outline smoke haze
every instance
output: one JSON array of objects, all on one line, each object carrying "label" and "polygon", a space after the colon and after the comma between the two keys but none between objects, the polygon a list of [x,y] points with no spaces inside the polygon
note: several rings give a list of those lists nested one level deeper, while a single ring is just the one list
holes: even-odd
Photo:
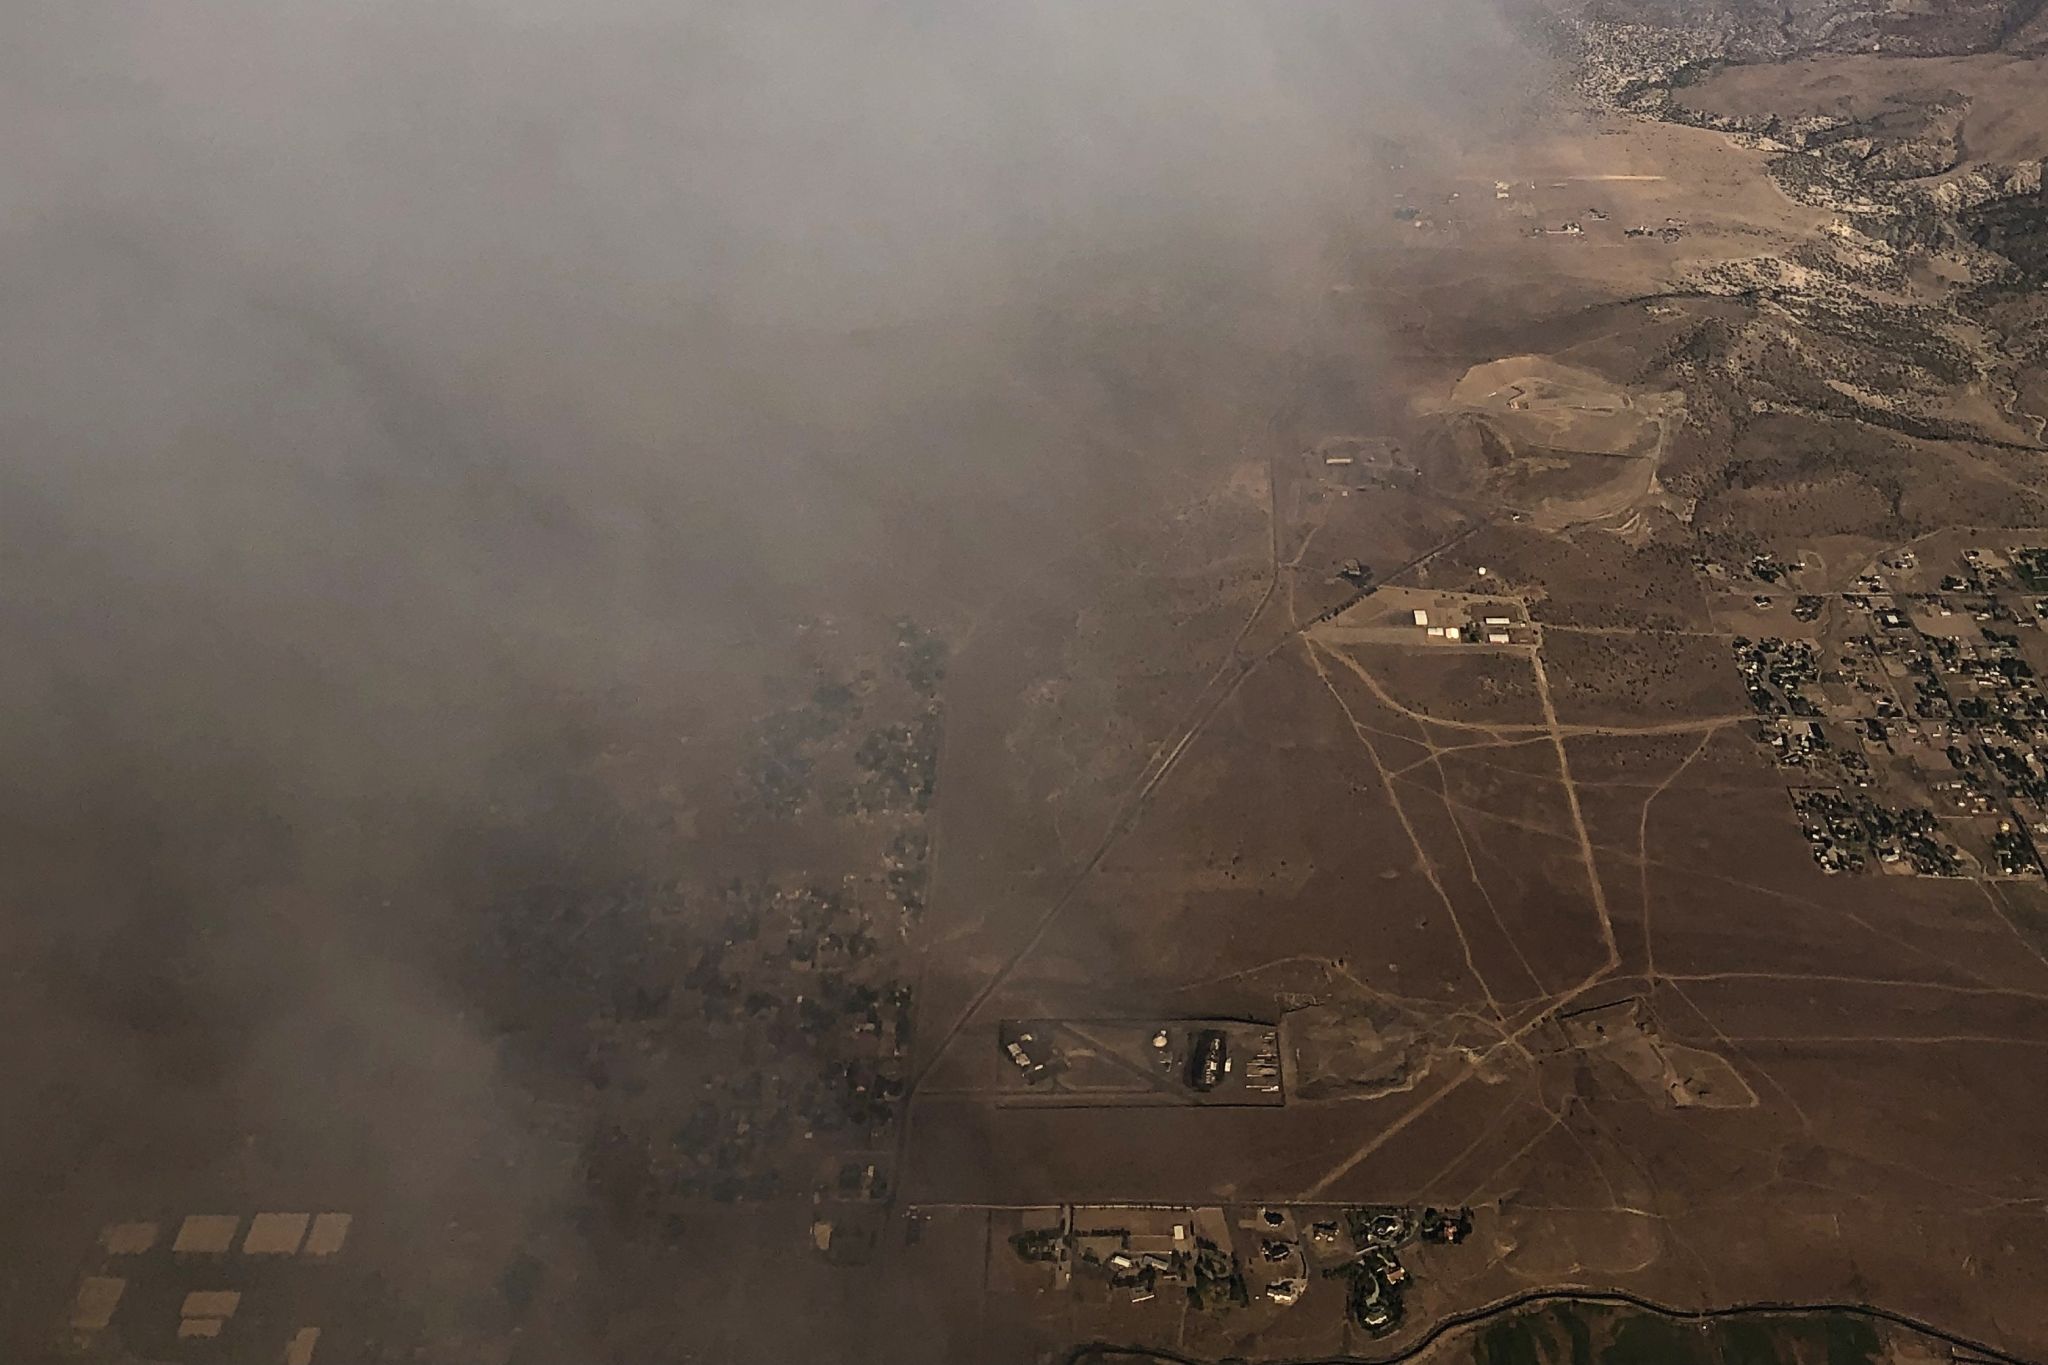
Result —
[{"label": "smoke haze", "polygon": [[[637,867],[647,849],[575,820],[560,774],[646,698],[710,732],[742,720],[754,679],[790,665],[790,630],[812,614],[970,611],[989,576],[1151,504],[1164,487],[1237,458],[1273,406],[1283,359],[1326,336],[1319,273],[1399,137],[1456,141],[1507,119],[1536,90],[1507,27],[1478,4],[1068,4],[178,3],[19,5],[0,23],[0,154],[4,154],[0,500],[0,874],[9,980],[0,1062],[9,1343],[40,1341],[38,1245],[71,1210],[145,1199],[151,1182],[342,1178],[423,1229],[533,1161],[518,1094],[458,977],[466,944],[489,937],[494,873],[477,862],[515,831],[526,858]],[[554,1196],[512,1179],[501,1193],[508,1239]],[[1332,341],[1346,357],[1371,356],[1378,338],[1355,331]]]}]

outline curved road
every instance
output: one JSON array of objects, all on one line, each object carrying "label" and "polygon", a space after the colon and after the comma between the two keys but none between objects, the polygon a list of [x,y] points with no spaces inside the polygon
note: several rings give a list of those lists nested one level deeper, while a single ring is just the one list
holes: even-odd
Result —
[{"label": "curved road", "polygon": [[[1826,1313],[1849,1315],[1910,1330],[1997,1365],[2043,1365],[1971,1338],[1952,1333],[1924,1321],[1872,1305],[1853,1303],[1794,1303],[1761,1301],[1708,1309],[1683,1309],[1619,1291],[1535,1290],[1441,1319],[1413,1343],[1383,1356],[1335,1356],[1261,1359],[1258,1365],[1398,1365],[1423,1353],[1448,1333],[1535,1305],[1565,1303],[1631,1308],[1683,1323],[1750,1317],[1779,1317]],[[1117,1360],[1163,1362],[1167,1365],[1212,1365],[1207,1361],[1163,1349],[1095,1342],[1073,1347],[1062,1359],[1062,1365],[1106,1365]]]}]

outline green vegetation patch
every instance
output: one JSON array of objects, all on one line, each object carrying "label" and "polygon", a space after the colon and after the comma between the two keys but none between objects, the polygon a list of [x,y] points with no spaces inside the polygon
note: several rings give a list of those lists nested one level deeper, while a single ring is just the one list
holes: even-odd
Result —
[{"label": "green vegetation patch", "polygon": [[1472,1338],[1473,1365],[1875,1365],[1883,1352],[1879,1332],[1868,1321],[1848,1314],[1759,1314],[1695,1320],[1593,1304],[1553,1303],[1491,1320]]}]

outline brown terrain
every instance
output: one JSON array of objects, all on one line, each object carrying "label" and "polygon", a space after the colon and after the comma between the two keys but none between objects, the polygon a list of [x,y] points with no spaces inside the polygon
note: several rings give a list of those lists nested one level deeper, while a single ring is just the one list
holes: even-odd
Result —
[{"label": "brown terrain", "polygon": [[[153,423],[71,416],[107,444],[266,445],[312,417],[357,423],[365,465],[315,471],[306,487],[350,510],[212,549],[211,519],[303,494],[235,473],[91,463],[45,501],[92,503],[108,539],[48,513],[36,483],[11,538],[23,581],[64,580],[9,601],[32,666],[9,666],[15,705],[49,722],[17,744],[4,864],[11,923],[0,1358],[51,1361],[892,1362],[1339,1360],[1417,1355],[1483,1362],[2048,1360],[2048,19],[2037,5],[1516,3],[1397,112],[1343,126],[1337,146],[1273,129],[1293,157],[1242,204],[1192,202],[1124,249],[1006,258],[1015,275],[853,325],[791,324],[757,299],[576,311],[586,278],[528,298],[489,276],[529,242],[422,262],[470,276],[387,344],[311,315],[290,292],[209,312],[228,265],[218,245],[116,243],[109,284],[94,259],[38,236],[26,249],[50,284],[23,288],[18,399],[83,367],[108,388],[159,382],[182,393],[194,327],[256,379],[193,403],[164,437]],[[1371,1324],[1356,1298],[1371,1209],[1470,1210],[1462,1245],[1404,1233],[1401,1318]],[[597,500],[533,473],[585,443],[628,451],[593,473]],[[109,360],[66,329],[83,309],[120,311],[139,340]],[[303,265],[282,208],[242,250],[282,280]],[[1197,1033],[1230,1033],[1233,1071],[1213,1090],[1188,1080]],[[1454,118],[1460,62],[1495,72],[1502,109]],[[542,387],[521,329],[554,318]],[[415,442],[453,453],[425,476],[398,457]],[[508,38],[502,58],[541,67],[539,38]],[[690,441],[743,453],[676,470]],[[1318,99],[1347,90],[1340,44]]]}]

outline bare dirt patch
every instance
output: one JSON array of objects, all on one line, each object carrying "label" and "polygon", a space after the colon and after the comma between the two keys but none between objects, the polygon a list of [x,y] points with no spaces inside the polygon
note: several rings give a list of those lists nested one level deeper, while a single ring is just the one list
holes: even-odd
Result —
[{"label": "bare dirt patch", "polygon": [[1447,427],[1436,448],[1450,463],[1449,476],[1472,483],[1525,514],[1539,528],[1552,529],[1613,516],[1635,506],[1650,494],[1667,430],[1683,409],[1683,398],[1673,391],[1633,395],[1599,375],[1538,356],[1522,354],[1471,368],[1454,384],[1445,407]]}]

